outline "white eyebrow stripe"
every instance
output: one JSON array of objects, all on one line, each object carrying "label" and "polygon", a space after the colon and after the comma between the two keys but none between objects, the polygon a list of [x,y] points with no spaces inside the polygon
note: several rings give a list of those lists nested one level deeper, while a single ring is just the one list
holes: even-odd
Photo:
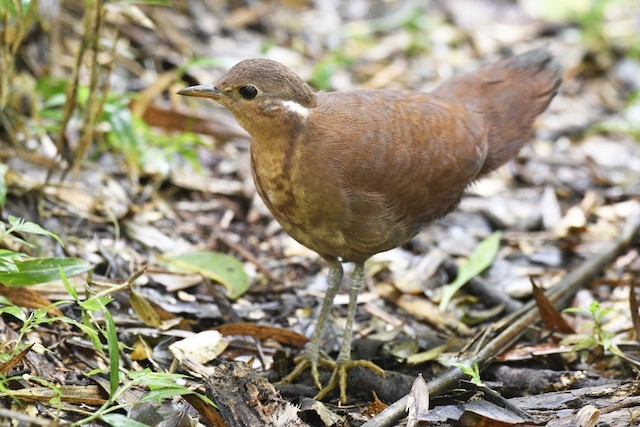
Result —
[{"label": "white eyebrow stripe", "polygon": [[307,108],[296,102],[294,101],[288,100],[282,102],[282,105],[288,110],[299,115],[304,118],[308,118],[310,113],[308,108]]}]

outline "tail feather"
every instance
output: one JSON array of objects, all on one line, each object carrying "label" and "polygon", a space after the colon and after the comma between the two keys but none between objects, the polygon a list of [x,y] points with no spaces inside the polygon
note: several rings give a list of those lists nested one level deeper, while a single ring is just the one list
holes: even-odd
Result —
[{"label": "tail feather", "polygon": [[513,158],[524,144],[530,139],[535,118],[545,110],[557,92],[562,80],[562,68],[545,46],[523,54],[486,65],[477,70],[460,76],[446,82],[434,91],[432,95],[463,104],[471,111],[479,114],[487,126],[489,147],[487,157],[479,176],[485,175]]}]

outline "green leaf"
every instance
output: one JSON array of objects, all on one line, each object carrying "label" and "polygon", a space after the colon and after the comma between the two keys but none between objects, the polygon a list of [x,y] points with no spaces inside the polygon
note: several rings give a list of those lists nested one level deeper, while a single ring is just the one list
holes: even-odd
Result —
[{"label": "green leaf", "polygon": [[19,261],[26,257],[26,254],[25,254],[21,252],[17,252],[6,249],[0,249],[0,257],[3,258],[11,259]]},{"label": "green leaf", "polygon": [[472,383],[479,385],[483,385],[480,375],[479,367],[477,362],[474,362],[473,365],[468,365],[463,363],[455,362],[451,365],[459,367],[464,374],[470,377]]},{"label": "green leaf", "polygon": [[110,396],[113,397],[119,385],[119,349],[117,333],[113,319],[106,306],[103,306],[102,309],[105,320],[107,345],[109,356],[109,367],[110,389]]},{"label": "green leaf", "polygon": [[158,402],[164,399],[187,394],[194,394],[194,392],[185,387],[181,387],[174,384],[174,388],[165,388],[146,392],[139,402],[145,402],[154,401]]},{"label": "green leaf", "polygon": [[595,317],[597,320],[601,320],[608,315],[614,312],[614,310],[609,308],[607,308],[599,311]]},{"label": "green leaf", "polygon": [[225,68],[229,65],[226,61],[216,57],[205,56],[207,57],[198,57],[191,60],[187,62],[178,69],[181,73],[183,73],[194,67],[203,68]]},{"label": "green leaf", "polygon": [[18,231],[31,234],[44,235],[50,237],[54,239],[63,246],[65,245],[60,238],[55,234],[46,230],[37,224],[25,220],[14,216],[9,216],[8,220],[11,225],[15,228],[15,231]]},{"label": "green leaf", "polygon": [[[22,309],[14,305],[9,305],[4,307],[0,307],[0,314],[6,313],[11,315],[15,317],[24,323],[27,319],[25,314],[22,310]],[[1,300],[0,303],[2,303]]]},{"label": "green leaf", "polygon": [[559,21],[576,18],[576,16],[581,16],[589,12],[593,2],[592,0],[542,0],[537,4],[538,8],[536,12],[540,13],[543,18],[555,21]]},{"label": "green leaf", "polygon": [[140,422],[130,418],[122,414],[117,414],[106,414],[101,416],[100,419],[110,425],[114,427],[149,427],[149,425]]},{"label": "green leaf", "polygon": [[236,299],[245,293],[249,286],[249,280],[244,270],[243,264],[236,259],[228,255],[221,253],[209,251],[196,251],[170,257],[163,257],[163,261],[176,270],[199,273],[223,285],[227,290],[227,296],[231,299]]},{"label": "green leaf", "polygon": [[27,13],[30,7],[32,2],[29,0],[0,0],[0,12],[4,13],[8,12],[10,17],[20,19],[24,17]]},{"label": "green leaf", "polygon": [[588,309],[580,307],[571,307],[563,310],[563,312],[568,313],[580,313],[588,315],[591,315],[591,313]]},{"label": "green leaf", "polygon": [[26,256],[24,253],[11,251],[6,249],[0,249],[0,271],[4,271],[13,272],[18,271],[15,263],[23,260]]},{"label": "green leaf", "polygon": [[598,344],[597,340],[593,336],[589,336],[582,339],[577,343],[576,343],[572,349],[572,350],[576,352],[584,350],[590,350],[595,348]]},{"label": "green leaf", "polygon": [[94,369],[84,373],[85,376],[89,377],[100,374],[104,374],[106,371],[106,369],[102,368],[98,368]]},{"label": "green leaf", "polygon": [[60,279],[60,268],[64,272],[66,276],[70,276],[86,272],[92,268],[91,264],[83,260],[75,258],[42,258],[16,262],[15,265],[18,271],[0,271],[0,282],[9,287],[17,287],[26,286],[53,281]]},{"label": "green leaf", "polygon": [[177,387],[175,379],[188,378],[188,375],[160,372],[154,372],[147,368],[141,371],[130,371],[127,376],[134,382],[139,385],[143,385],[149,387],[150,389],[167,388],[173,388]]},{"label": "green leaf", "polygon": [[91,324],[82,323],[70,318],[65,316],[58,319],[64,322],[76,326],[81,330],[89,337],[97,351],[103,354],[102,344],[100,340],[99,334],[95,327]]},{"label": "green leaf", "polygon": [[490,236],[478,244],[466,263],[459,268],[458,274],[455,280],[444,288],[440,304],[439,305],[440,310],[444,311],[452,298],[458,290],[462,288],[467,282],[481,273],[492,264],[499,250],[502,232],[496,231]]},{"label": "green leaf", "polygon": [[61,280],[68,294],[77,302],[78,302],[79,298],[78,299],[77,289],[73,286],[72,286],[67,277],[63,269],[59,267],[59,272]]},{"label": "green leaf", "polygon": [[7,172],[8,168],[4,163],[0,163],[0,208],[3,208],[5,204],[6,200],[7,190],[6,178],[5,176]]},{"label": "green leaf", "polygon": [[96,311],[101,309],[114,299],[111,297],[93,297],[79,303],[82,309],[89,311]]}]

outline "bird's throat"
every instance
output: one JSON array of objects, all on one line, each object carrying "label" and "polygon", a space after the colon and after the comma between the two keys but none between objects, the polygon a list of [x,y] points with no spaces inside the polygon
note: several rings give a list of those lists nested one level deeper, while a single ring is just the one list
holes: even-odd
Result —
[{"label": "bird's throat", "polygon": [[283,132],[279,138],[272,137],[267,140],[258,137],[254,137],[251,144],[251,156],[253,177],[259,194],[269,209],[276,217],[281,216],[288,217],[294,210],[299,200],[298,192],[302,190],[293,185],[295,174],[300,164],[299,160],[300,142],[296,133]]}]

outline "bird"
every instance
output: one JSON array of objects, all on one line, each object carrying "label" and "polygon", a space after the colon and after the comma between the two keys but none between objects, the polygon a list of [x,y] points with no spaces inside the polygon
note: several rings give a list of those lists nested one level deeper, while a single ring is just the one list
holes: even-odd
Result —
[{"label": "bird", "polygon": [[[294,370],[282,380],[289,383],[308,369],[319,391],[315,398],[321,399],[338,386],[342,403],[347,403],[347,372],[355,366],[362,366],[384,376],[384,371],[369,360],[351,360],[352,334],[358,294],[365,281],[364,262],[373,255],[403,245],[429,224],[454,210],[469,186],[513,158],[532,136],[534,119],[546,109],[558,91],[562,80],[562,67],[546,45],[527,52],[492,62],[444,82],[429,93],[415,90],[361,90],[316,92],[297,74],[279,62],[262,58],[246,59],[233,66],[214,83],[187,87],[178,91],[179,95],[208,98],[228,109],[237,121],[251,136],[250,153],[252,174],[258,193],[274,217],[289,235],[325,259],[329,268],[327,290],[311,340],[301,355],[296,358]],[[344,336],[337,359],[333,360],[321,351],[321,338],[334,298],[343,279],[343,263],[353,263]],[[319,367],[327,367],[333,371],[325,387],[319,380]]]}]

